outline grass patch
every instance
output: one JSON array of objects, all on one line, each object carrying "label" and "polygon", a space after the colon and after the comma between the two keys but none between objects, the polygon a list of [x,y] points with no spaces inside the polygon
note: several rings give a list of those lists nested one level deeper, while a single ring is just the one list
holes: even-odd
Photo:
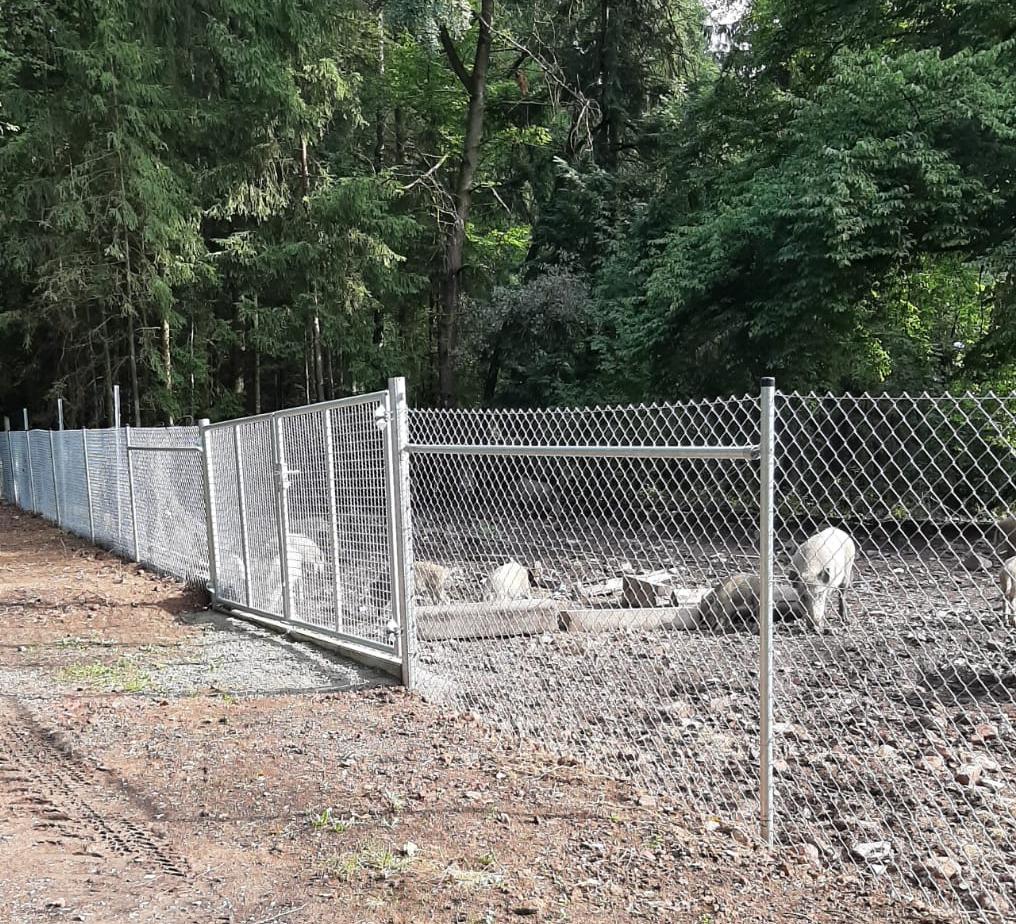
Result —
[{"label": "grass patch", "polygon": [[350,829],[356,821],[351,817],[338,817],[334,815],[331,808],[327,808],[316,814],[312,815],[310,824],[314,830],[323,831],[328,831],[334,833],[344,833]]},{"label": "grass patch", "polygon": [[125,692],[139,692],[147,689],[151,682],[151,677],[127,658],[122,658],[111,665],[96,663],[82,663],[71,665],[60,670],[57,675],[57,679],[64,682],[90,686],[94,688],[112,691],[117,690]]},{"label": "grass patch", "polygon": [[324,864],[327,873],[343,881],[350,881],[363,872],[371,873],[376,879],[386,879],[408,868],[411,862],[411,858],[398,854],[389,847],[374,844],[365,847],[358,851],[348,851],[330,858]]}]

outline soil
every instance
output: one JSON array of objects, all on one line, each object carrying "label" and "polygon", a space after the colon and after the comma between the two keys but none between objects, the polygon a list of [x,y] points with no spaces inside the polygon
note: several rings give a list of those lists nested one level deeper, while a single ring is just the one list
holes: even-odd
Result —
[{"label": "soil", "polygon": [[[970,571],[963,563],[970,545],[935,536],[857,533],[859,558],[844,617],[831,601],[828,634],[818,634],[801,618],[776,625],[773,662],[775,834],[777,844],[808,851],[825,871],[887,889],[905,901],[921,901],[954,916],[1002,923],[1016,916],[1016,629],[1003,621],[993,569]],[[496,725],[582,760],[604,773],[636,780],[656,795],[678,795],[701,812],[699,825],[758,832],[759,703],[757,626],[743,621],[722,631],[669,629],[621,616],[621,595],[596,593],[606,618],[604,630],[420,643],[420,684],[436,701],[474,711]],[[681,530],[611,529],[609,525],[490,521],[483,531],[463,517],[450,524],[421,518],[415,539],[416,554],[454,570],[448,589],[453,603],[475,600],[487,574],[510,556],[555,578],[560,589],[533,588],[532,595],[554,595],[565,607],[581,598],[583,589],[619,585],[622,574],[671,568],[684,589],[713,586],[739,571],[758,571],[753,548],[717,534],[699,545],[681,539]],[[785,572],[799,536],[789,529],[778,537],[778,573]],[[990,560],[993,551],[979,544],[976,550]]]},{"label": "soil", "polygon": [[825,869],[803,853],[761,851],[739,828],[716,824],[704,831],[693,808],[632,787],[505,735],[471,716],[426,703],[372,673],[317,651],[203,611],[204,595],[96,550],[31,516],[2,507],[0,525],[0,921],[18,924],[59,921],[118,922],[239,922],[250,924],[550,921],[783,922],[891,922],[939,920],[925,909],[888,900],[876,885]]}]

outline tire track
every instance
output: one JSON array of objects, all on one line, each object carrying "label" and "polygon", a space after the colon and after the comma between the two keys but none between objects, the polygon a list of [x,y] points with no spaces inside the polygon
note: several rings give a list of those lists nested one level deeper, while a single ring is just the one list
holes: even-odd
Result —
[{"label": "tire track", "polygon": [[6,794],[5,802],[35,816],[34,827],[49,836],[49,842],[80,854],[96,853],[90,848],[97,840],[111,853],[152,872],[182,878],[190,876],[186,862],[175,854],[148,829],[133,803],[110,791],[102,773],[88,767],[55,735],[48,733],[21,707],[9,702],[0,704],[0,791]]}]

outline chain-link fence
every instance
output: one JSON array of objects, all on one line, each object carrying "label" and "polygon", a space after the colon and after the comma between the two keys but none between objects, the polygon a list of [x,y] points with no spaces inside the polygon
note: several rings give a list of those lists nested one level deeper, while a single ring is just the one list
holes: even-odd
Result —
[{"label": "chain-link fence", "polygon": [[[4,498],[59,520],[64,527],[185,578],[211,580],[219,604],[313,629],[398,664],[421,692],[609,773],[636,780],[648,800],[676,797],[698,809],[715,837],[754,837],[772,797],[774,843],[806,861],[951,913],[1000,922],[1011,918],[1016,899],[1016,629],[1002,608],[1006,591],[1016,607],[1016,562],[1008,585],[1003,570],[1016,550],[1016,460],[1016,397],[851,397],[775,395],[775,454],[767,454],[766,401],[754,396],[639,407],[535,410],[408,410],[398,390],[206,428],[9,433],[0,438]],[[767,458],[776,478],[771,509],[766,490]],[[765,618],[770,600],[776,624],[771,647]]]}]

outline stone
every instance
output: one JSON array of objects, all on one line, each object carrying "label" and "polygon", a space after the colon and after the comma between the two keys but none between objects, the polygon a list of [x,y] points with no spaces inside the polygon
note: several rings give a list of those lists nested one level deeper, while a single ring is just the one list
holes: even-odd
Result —
[{"label": "stone", "polygon": [[869,842],[862,842],[852,845],[850,852],[852,856],[856,859],[866,863],[877,863],[878,861],[886,859],[892,855],[892,846],[890,842],[886,841],[873,841]]},{"label": "stone", "polygon": [[998,738],[999,732],[998,727],[991,723],[980,723],[975,726],[972,738],[978,742],[987,742]]},{"label": "stone", "polygon": [[976,785],[982,774],[982,767],[977,764],[970,763],[961,765],[957,770],[954,777],[956,782],[964,786],[969,786]]},{"label": "stone", "polygon": [[948,857],[942,856],[932,856],[924,865],[925,869],[933,878],[947,882],[959,876],[961,870],[959,864],[954,860]]},{"label": "stone", "polygon": [[988,572],[992,570],[992,564],[990,559],[971,550],[962,558],[962,564],[965,569],[972,572]]},{"label": "stone", "polygon": [[417,853],[419,848],[414,842],[408,841],[401,847],[401,853],[408,858],[412,858]]},{"label": "stone", "polygon": [[622,578],[623,603],[626,607],[635,608],[654,607],[669,596],[672,590],[671,583],[672,577],[668,571],[656,571],[637,575],[625,573]]},{"label": "stone", "polygon": [[929,754],[921,757],[918,762],[918,768],[931,772],[941,772],[945,767],[945,761],[940,755],[934,754]]}]

